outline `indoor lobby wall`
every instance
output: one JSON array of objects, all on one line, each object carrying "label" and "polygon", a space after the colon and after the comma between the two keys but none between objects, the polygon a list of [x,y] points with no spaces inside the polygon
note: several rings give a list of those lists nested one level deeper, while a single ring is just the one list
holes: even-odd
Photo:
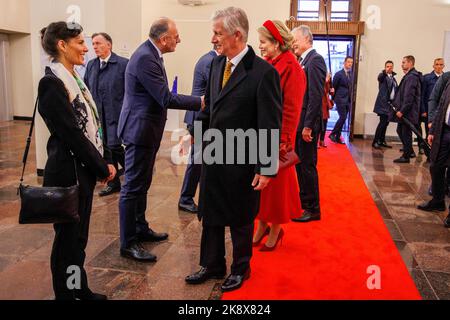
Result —
[{"label": "indoor lobby wall", "polygon": [[[395,64],[395,70],[398,74],[397,78],[399,82],[403,76],[401,65],[402,57],[411,54],[416,57],[416,68],[425,74],[431,72],[434,59],[443,56],[445,31],[450,31],[450,5],[445,5],[443,0],[422,0],[418,1],[404,0],[362,0],[362,20],[367,22],[366,30],[361,43],[361,56],[362,60],[360,64],[358,85],[357,112],[355,116],[355,134],[362,134],[368,136],[373,135],[379,119],[373,113],[374,103],[378,93],[378,86],[377,77],[383,68],[385,61],[392,60]],[[380,22],[379,29],[373,23],[373,11],[380,9]],[[390,134],[395,136],[395,125],[390,125]],[[450,60],[446,64],[450,67]]]},{"label": "indoor lobby wall", "polygon": [[[180,93],[190,94],[192,89],[193,73],[196,63],[200,57],[212,49],[211,41],[212,33],[212,25],[210,19],[215,10],[231,6],[241,7],[247,12],[250,22],[250,29],[249,42],[259,55],[257,29],[268,19],[278,19],[284,21],[289,18],[290,10],[290,0],[275,1],[259,0],[243,0],[239,1],[231,0],[208,0],[206,5],[194,7],[181,5],[177,0],[154,0],[148,1],[142,0],[142,42],[147,38],[151,24],[155,19],[161,16],[168,16],[176,21],[182,42],[177,48],[176,53],[165,55],[165,63],[169,79],[170,86],[175,76],[179,76],[179,84],[178,88]],[[171,131],[183,126],[184,112],[176,111],[170,111],[167,129]]]}]

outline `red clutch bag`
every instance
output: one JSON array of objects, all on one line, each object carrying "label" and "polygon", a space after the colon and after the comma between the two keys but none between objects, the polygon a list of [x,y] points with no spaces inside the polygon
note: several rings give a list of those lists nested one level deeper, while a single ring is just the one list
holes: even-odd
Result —
[{"label": "red clutch bag", "polygon": [[281,170],[289,168],[298,164],[301,162],[298,155],[296,154],[295,150],[291,150],[293,151],[287,152],[282,158],[280,155],[280,164],[279,162],[280,167],[279,170]]}]

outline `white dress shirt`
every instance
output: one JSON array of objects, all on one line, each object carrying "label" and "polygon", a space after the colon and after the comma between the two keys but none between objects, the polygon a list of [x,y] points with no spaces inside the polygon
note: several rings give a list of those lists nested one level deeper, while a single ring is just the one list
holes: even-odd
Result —
[{"label": "white dress shirt", "polygon": [[304,52],[301,56],[301,61],[303,62],[309,53],[313,50],[315,49],[312,47],[310,48]]},{"label": "white dress shirt", "polygon": [[232,64],[232,74],[236,68],[248,52],[249,51],[249,47],[247,45],[243,51],[242,51],[236,56],[233,59],[229,60]]}]

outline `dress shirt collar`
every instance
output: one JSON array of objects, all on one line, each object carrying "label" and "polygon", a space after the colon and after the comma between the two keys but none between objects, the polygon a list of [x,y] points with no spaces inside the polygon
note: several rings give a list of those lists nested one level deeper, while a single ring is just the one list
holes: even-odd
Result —
[{"label": "dress shirt collar", "polygon": [[229,60],[228,59],[226,60],[231,62],[233,66],[232,67],[232,71],[233,73],[235,69],[239,64],[248,52],[249,50],[248,46],[245,46],[245,49],[242,51],[236,56],[233,59]]},{"label": "dress shirt collar", "polygon": [[160,50],[152,40],[153,39],[149,38],[150,43],[152,44],[157,51],[160,58],[163,58],[162,52]]},{"label": "dress shirt collar", "polygon": [[110,53],[108,57],[104,59],[100,58],[100,65],[104,62],[107,64],[109,61],[112,55],[112,53]]},{"label": "dress shirt collar", "polygon": [[301,56],[301,61],[303,62],[306,58],[309,53],[315,49],[312,47],[310,48],[304,52]]}]

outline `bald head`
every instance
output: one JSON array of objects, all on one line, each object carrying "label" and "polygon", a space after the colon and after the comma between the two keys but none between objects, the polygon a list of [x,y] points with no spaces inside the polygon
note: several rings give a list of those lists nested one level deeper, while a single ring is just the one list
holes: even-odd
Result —
[{"label": "bald head", "polygon": [[158,47],[162,53],[174,52],[176,48],[177,44],[181,42],[175,22],[169,18],[165,17],[162,17],[153,22],[151,27],[149,36],[151,39]]}]

